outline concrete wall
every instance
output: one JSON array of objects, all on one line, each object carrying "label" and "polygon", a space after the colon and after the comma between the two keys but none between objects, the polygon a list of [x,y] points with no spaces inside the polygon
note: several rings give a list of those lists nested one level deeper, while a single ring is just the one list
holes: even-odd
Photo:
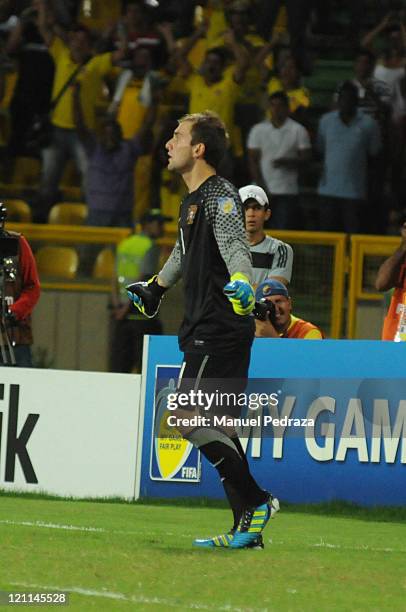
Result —
[{"label": "concrete wall", "polygon": [[[34,354],[38,368],[45,359],[45,366],[59,369],[97,371],[108,371],[110,326],[110,313],[108,309],[109,293],[77,292],[43,290],[40,300],[33,313]],[[167,293],[161,305],[161,317],[165,334],[176,335],[182,318],[183,304],[180,284]]]}]

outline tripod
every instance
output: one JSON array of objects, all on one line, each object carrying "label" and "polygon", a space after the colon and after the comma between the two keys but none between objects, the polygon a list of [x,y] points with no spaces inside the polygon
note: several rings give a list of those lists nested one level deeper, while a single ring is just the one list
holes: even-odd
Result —
[{"label": "tripod", "polygon": [[9,312],[8,305],[6,300],[5,291],[6,275],[9,271],[5,269],[4,261],[0,263],[0,347],[1,365],[6,365],[16,366],[16,361],[14,352],[14,348],[15,343],[10,338],[7,327],[7,320],[9,317]]}]

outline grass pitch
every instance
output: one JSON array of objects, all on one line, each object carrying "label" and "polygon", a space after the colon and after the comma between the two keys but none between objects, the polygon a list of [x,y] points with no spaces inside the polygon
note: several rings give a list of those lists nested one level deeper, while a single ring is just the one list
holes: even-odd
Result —
[{"label": "grass pitch", "polygon": [[265,551],[235,550],[204,550],[192,548],[193,538],[219,534],[230,526],[230,511],[222,508],[67,501],[12,497],[0,496],[0,590],[20,592],[62,590],[71,592],[69,610],[114,610],[161,611],[166,609],[222,611],[307,611],[311,612],[352,611],[400,611],[406,609],[406,527],[403,514],[359,511],[357,517],[324,515],[312,511],[302,512],[288,508],[269,523],[264,533],[266,545]]}]

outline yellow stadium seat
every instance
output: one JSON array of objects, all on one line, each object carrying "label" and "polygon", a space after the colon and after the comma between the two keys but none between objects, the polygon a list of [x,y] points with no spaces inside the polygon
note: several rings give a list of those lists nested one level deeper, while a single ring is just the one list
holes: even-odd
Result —
[{"label": "yellow stadium seat", "polygon": [[35,255],[38,271],[40,276],[57,277],[67,279],[71,279],[75,278],[77,272],[79,261],[79,256],[75,249],[70,247],[61,247],[45,246],[38,249]]},{"label": "yellow stadium seat", "polygon": [[31,223],[32,221],[32,212],[30,207],[28,203],[23,200],[19,199],[5,199],[4,203],[7,209],[7,220],[12,222]]},{"label": "yellow stadium seat", "polygon": [[94,279],[103,280],[110,280],[113,278],[115,267],[115,257],[113,252],[111,248],[106,247],[99,252],[95,261],[92,275]]},{"label": "yellow stadium seat", "polygon": [[82,203],[61,202],[54,205],[51,209],[48,216],[48,222],[51,224],[79,225],[83,225],[87,215],[87,206]]},{"label": "yellow stadium seat", "polygon": [[16,184],[25,186],[25,187],[37,185],[40,179],[40,160],[30,157],[18,156],[15,160],[14,167],[10,182]]}]

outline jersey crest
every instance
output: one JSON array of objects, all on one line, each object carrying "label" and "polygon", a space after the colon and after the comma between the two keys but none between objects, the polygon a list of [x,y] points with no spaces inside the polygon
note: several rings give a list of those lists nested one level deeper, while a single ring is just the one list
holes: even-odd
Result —
[{"label": "jersey crest", "polygon": [[237,215],[237,209],[236,204],[233,198],[229,196],[225,196],[227,197],[220,197],[218,198],[218,202],[221,212],[225,214],[230,214]]},{"label": "jersey crest", "polygon": [[194,221],[198,206],[193,204],[188,207],[187,214],[186,222],[188,225],[192,225],[194,222]]}]

